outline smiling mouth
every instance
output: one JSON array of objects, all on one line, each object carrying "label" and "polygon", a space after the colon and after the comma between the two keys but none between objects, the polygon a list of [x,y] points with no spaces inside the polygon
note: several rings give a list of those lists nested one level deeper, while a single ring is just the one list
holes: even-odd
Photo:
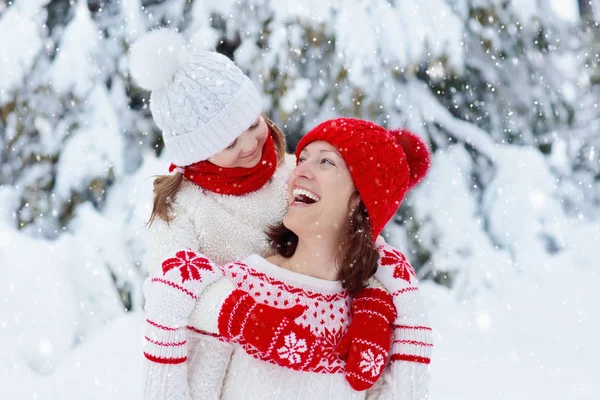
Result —
[{"label": "smiling mouth", "polygon": [[291,204],[301,204],[308,205],[313,204],[320,201],[320,197],[314,193],[304,189],[296,188],[292,192],[294,200]]}]

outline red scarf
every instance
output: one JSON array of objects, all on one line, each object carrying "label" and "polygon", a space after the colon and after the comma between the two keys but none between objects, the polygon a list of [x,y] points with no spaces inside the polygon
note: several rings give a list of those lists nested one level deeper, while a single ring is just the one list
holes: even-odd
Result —
[{"label": "red scarf", "polygon": [[[184,177],[200,187],[219,194],[231,195],[238,196],[253,192],[261,188],[273,175],[276,169],[277,163],[277,157],[271,132],[269,130],[269,134],[263,148],[262,156],[260,161],[255,167],[249,168],[238,167],[230,168],[226,168],[220,167],[206,160],[198,162],[182,168]],[[171,163],[168,171],[171,172],[178,167]]]}]

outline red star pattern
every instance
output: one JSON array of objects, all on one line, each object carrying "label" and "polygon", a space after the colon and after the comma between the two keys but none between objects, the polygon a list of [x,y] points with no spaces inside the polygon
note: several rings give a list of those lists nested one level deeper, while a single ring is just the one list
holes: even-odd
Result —
[{"label": "red star pattern", "polygon": [[337,346],[343,337],[343,333],[341,328],[332,330],[325,328],[321,340],[322,338],[323,353],[325,358],[338,358],[335,354],[335,350]]},{"label": "red star pattern", "polygon": [[389,249],[382,248],[382,250],[380,262],[381,266],[394,266],[393,278],[397,279],[401,279],[410,283],[412,277],[416,278],[416,275],[412,267],[406,260],[405,256],[397,250],[393,249],[387,250]]},{"label": "red star pattern", "polygon": [[190,250],[176,252],[175,257],[167,259],[162,263],[163,275],[164,275],[169,271],[173,269],[179,269],[182,280],[182,283],[188,280],[192,281],[193,280],[201,281],[201,270],[212,271],[213,269],[209,260],[203,257],[198,257],[196,253]]}]

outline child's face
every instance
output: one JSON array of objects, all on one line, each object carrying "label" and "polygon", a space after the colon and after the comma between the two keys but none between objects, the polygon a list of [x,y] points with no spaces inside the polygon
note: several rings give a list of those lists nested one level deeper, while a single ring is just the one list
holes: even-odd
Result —
[{"label": "child's face", "polygon": [[262,115],[227,148],[207,160],[220,167],[227,168],[232,168],[236,167],[249,168],[256,166],[261,159],[264,146],[268,133],[268,127]]}]

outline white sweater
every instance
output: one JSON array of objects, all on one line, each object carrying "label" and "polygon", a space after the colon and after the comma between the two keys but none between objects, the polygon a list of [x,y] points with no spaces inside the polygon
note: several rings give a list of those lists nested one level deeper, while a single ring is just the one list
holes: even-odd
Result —
[{"label": "white sweater", "polygon": [[[287,181],[296,159],[292,157],[286,157],[286,163],[279,166],[272,178],[260,190],[241,196],[220,195],[200,188],[187,180],[183,181],[174,201],[172,215],[176,216],[168,224],[158,217],[149,228],[146,245],[146,264],[151,276],[159,270],[163,260],[176,250],[190,248],[207,255],[216,263],[221,265],[244,258],[253,253],[266,255],[269,249],[264,231],[270,225],[281,221],[288,207]],[[151,399],[220,399],[221,382],[229,362],[232,346],[190,329],[187,334],[188,362],[182,365],[168,365],[158,364],[145,360],[145,399]],[[201,314],[197,306],[192,315]]]},{"label": "white sweater", "polygon": [[[243,196],[231,196],[219,195],[203,190],[185,180],[173,204],[174,219],[168,224],[158,218],[148,231],[146,263],[151,273],[157,271],[165,257],[179,249],[190,248],[205,254],[217,263],[224,264],[244,258],[255,252],[265,256],[270,252],[264,231],[267,226],[280,221],[287,209],[287,182],[294,160],[286,159],[287,165],[280,166],[271,180],[259,191]],[[201,331],[216,331],[216,326],[211,327],[231,284],[228,279],[223,279],[206,288],[191,315],[187,333],[188,358],[186,363],[175,365],[156,364],[145,359],[145,399],[213,399],[232,398],[232,377],[244,373],[248,383],[252,381],[251,364],[260,361],[246,357],[238,351],[232,356],[235,347]],[[407,361],[392,362],[375,386],[364,394],[367,399],[381,398],[385,399],[420,400],[425,398],[428,378],[428,365]],[[302,378],[308,385],[312,385],[311,378]],[[269,364],[263,368],[282,370]],[[351,398],[364,398],[354,392]],[[294,371],[283,370],[283,376]],[[281,391],[281,398],[288,398]],[[311,398],[323,398],[320,394]]]},{"label": "white sweater", "polygon": [[313,372],[301,372],[281,367],[263,359],[250,345],[242,346],[237,345],[229,362],[227,373],[223,378],[223,389],[220,399],[226,400],[257,399],[292,399],[299,400],[330,399],[425,399],[427,392],[427,365],[409,361],[393,361],[388,363],[382,377],[372,389],[361,392],[354,391],[345,379],[345,362],[334,356],[334,350],[351,321],[350,310],[351,299],[339,282],[322,280],[290,271],[274,265],[258,255],[252,255],[242,262],[237,262],[225,265],[222,269],[226,277],[201,294],[198,302],[203,311],[192,318],[195,327],[219,338],[217,324],[219,310],[224,300],[234,289],[239,288],[247,292],[258,302],[283,307],[299,304],[308,307],[303,315],[296,319],[297,323],[310,328],[313,333],[323,340],[325,353],[330,355],[324,358]]}]

